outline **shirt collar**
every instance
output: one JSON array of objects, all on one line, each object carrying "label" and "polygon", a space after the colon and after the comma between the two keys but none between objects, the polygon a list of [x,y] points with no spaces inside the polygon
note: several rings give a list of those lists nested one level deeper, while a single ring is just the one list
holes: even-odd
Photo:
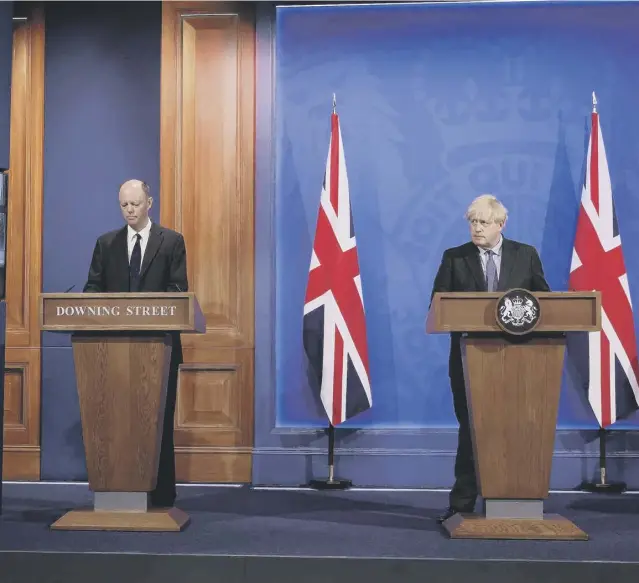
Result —
[{"label": "shirt collar", "polygon": [[147,224],[143,229],[138,232],[133,229],[130,225],[127,225],[128,240],[134,240],[136,234],[140,234],[142,240],[146,241],[149,237],[150,231],[152,224],[150,217]]},{"label": "shirt collar", "polygon": [[[498,256],[502,255],[501,254],[502,247],[503,243],[503,236],[500,236],[500,238],[496,245],[491,249],[494,254]],[[488,250],[483,248],[478,248],[481,254],[485,254]]]}]

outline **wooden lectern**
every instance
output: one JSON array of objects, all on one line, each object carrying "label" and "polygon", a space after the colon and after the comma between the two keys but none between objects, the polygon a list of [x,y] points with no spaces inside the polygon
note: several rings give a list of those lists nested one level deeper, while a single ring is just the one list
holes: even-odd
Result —
[{"label": "wooden lectern", "polygon": [[148,509],[148,495],[156,484],[172,345],[172,333],[201,333],[205,331],[204,319],[194,293],[98,293],[76,294],[41,294],[40,307],[41,330],[71,333],[89,485],[94,494],[94,509],[72,510],[55,522],[50,528],[60,530],[180,531],[190,518],[178,508]]},{"label": "wooden lectern", "polygon": [[597,331],[601,329],[600,292],[547,292],[530,294],[538,301],[538,322],[530,333],[519,336],[507,333],[497,320],[498,304],[504,292],[458,292],[434,294],[426,325],[427,333],[462,333],[461,347],[475,463],[479,492],[484,500],[484,515],[454,515],[443,523],[452,538],[587,540],[587,535],[568,520],[556,515],[543,515],[543,501],[548,495],[565,348],[565,333]]}]

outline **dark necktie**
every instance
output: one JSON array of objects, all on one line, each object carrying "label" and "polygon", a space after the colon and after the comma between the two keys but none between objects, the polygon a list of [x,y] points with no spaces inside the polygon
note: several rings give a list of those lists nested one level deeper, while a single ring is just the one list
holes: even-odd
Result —
[{"label": "dark necktie", "polygon": [[140,242],[141,238],[140,234],[136,234],[136,241],[134,246],[132,252],[130,260],[130,276],[132,283],[132,292],[133,290],[133,283],[135,282],[137,288],[137,281],[139,277],[141,265],[141,246]]},{"label": "dark necktie", "polygon": [[494,253],[491,249],[487,251],[486,273],[487,291],[491,292],[496,291],[497,287],[497,271],[496,264],[494,258]]}]

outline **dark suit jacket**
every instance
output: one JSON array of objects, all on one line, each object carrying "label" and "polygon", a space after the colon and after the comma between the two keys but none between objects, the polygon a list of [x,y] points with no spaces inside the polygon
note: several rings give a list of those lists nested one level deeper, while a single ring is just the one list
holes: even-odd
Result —
[{"label": "dark suit jacket", "polygon": [[[443,254],[442,260],[434,282],[431,297],[437,292],[486,291],[486,284],[478,248],[471,241],[463,245],[446,250]],[[536,249],[532,246],[504,238],[503,243],[497,291],[504,291],[515,288],[521,288],[531,291],[551,291],[545,278],[541,261]],[[461,356],[459,344],[460,334],[451,334],[450,375],[452,379],[460,379],[461,372]]]},{"label": "dark suit jacket", "polygon": [[[188,284],[185,245],[183,235],[153,223],[150,232],[140,271],[139,292],[188,292]],[[127,242],[127,226],[107,233],[98,238],[94,250],[87,280],[83,292],[129,292],[129,264]]]},{"label": "dark suit jacket", "polygon": [[[140,277],[136,292],[188,292],[188,286],[185,243],[181,234],[153,223],[151,227],[140,270]],[[127,225],[121,229],[109,232],[98,238],[94,250],[84,291],[96,293],[105,292],[117,293],[130,291],[129,264],[127,240]],[[182,344],[179,332],[170,332],[172,347],[168,376],[166,402],[156,487],[151,494],[151,499],[157,498],[155,504],[163,506],[172,505],[175,498],[174,418],[178,380],[179,367],[183,360]]]}]

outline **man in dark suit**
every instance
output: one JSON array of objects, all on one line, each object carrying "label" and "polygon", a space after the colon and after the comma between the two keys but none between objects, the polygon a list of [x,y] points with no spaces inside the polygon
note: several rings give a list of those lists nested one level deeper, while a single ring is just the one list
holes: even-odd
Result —
[{"label": "man in dark suit", "polygon": [[[123,228],[105,233],[97,239],[84,292],[188,292],[187,266],[185,243],[182,235],[174,231],[152,223],[149,217],[149,211],[153,203],[148,185],[140,180],[129,180],[122,185],[119,192],[119,200],[122,213],[127,224]],[[173,345],[167,390],[166,406],[156,489],[150,495],[151,505],[155,507],[172,507],[176,498],[173,430],[178,371],[182,358],[180,334],[172,334]]]},{"label": "man in dark suit", "polygon": [[[433,285],[431,297],[437,292],[500,291],[516,288],[522,288],[532,291],[551,291],[545,278],[540,258],[535,248],[529,245],[504,238],[501,233],[507,218],[507,210],[493,195],[482,195],[472,202],[465,215],[470,225],[471,242],[445,251]],[[460,334],[451,334],[449,373],[455,413],[459,423],[458,444],[455,466],[455,483],[449,495],[449,508],[437,519],[440,523],[458,512],[473,513],[478,493],[475,471],[460,344]]]}]

